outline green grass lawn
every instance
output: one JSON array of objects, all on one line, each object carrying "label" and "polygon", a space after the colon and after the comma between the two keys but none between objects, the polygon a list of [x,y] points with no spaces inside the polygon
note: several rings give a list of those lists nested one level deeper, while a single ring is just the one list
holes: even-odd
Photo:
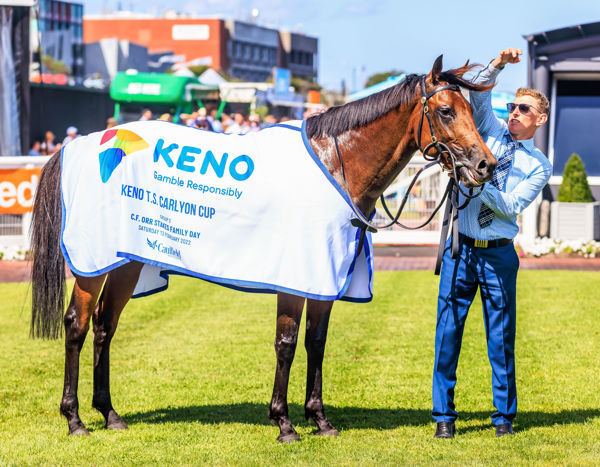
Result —
[{"label": "green grass lawn", "polygon": [[456,403],[460,416],[455,440],[435,440],[430,401],[437,281],[431,272],[377,272],[375,279],[375,300],[369,304],[336,303],[332,315],[324,364],[326,413],[342,435],[338,438],[319,438],[303,418],[306,358],[301,338],[291,376],[289,395],[291,417],[303,441],[282,446],[275,439],[279,431],[267,419],[275,365],[274,349],[275,296],[240,293],[192,279],[173,277],[169,291],[131,302],[125,310],[111,349],[113,405],[131,428],[125,432],[104,431],[102,416],[92,408],[92,332],[82,351],[79,393],[81,418],[91,432],[90,438],[68,438],[66,421],[59,413],[64,363],[63,341],[34,341],[29,339],[28,284],[0,284],[0,464],[68,464],[73,465],[168,464],[319,465],[360,464],[600,464],[600,272],[521,271],[519,279],[517,357],[519,412],[515,421],[516,436],[496,439],[489,417],[492,412],[491,373],[486,351],[481,306],[477,299],[467,323],[459,366]]}]

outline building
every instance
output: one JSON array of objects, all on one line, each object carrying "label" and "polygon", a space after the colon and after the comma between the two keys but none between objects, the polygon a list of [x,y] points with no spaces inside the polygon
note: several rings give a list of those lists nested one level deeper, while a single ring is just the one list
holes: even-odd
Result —
[{"label": "building", "polygon": [[84,32],[83,39],[85,43],[97,42],[107,38],[116,38],[147,47],[150,54],[164,54],[168,50],[182,61],[192,65],[208,65],[216,70],[223,71],[234,77],[247,81],[263,81],[271,77],[274,67],[289,67],[293,75],[315,80],[317,76],[317,62],[318,38],[292,33],[281,33],[277,30],[246,22],[216,18],[150,18],[145,15],[129,15],[89,16],[84,17]]},{"label": "building", "polygon": [[32,15],[31,50],[35,52],[41,52],[40,56],[36,55],[37,61],[41,60],[44,65],[44,72],[51,73],[59,68],[52,69],[53,66],[59,66],[58,61],[65,65],[72,76],[79,82],[83,77],[84,68],[83,33],[83,4],[56,0],[39,0],[39,8],[38,15]]},{"label": "building", "polygon": [[134,69],[140,72],[147,72],[151,70],[149,68],[150,58],[147,47],[135,44],[125,40],[120,40],[116,38],[106,38],[96,42],[88,43],[84,44],[85,58],[85,62],[84,73],[86,77],[97,77],[103,81],[104,86],[109,85],[118,71],[125,71],[128,69]]},{"label": "building", "polygon": [[561,182],[564,166],[572,153],[578,153],[584,162],[589,177],[588,180],[595,199],[600,201],[600,152],[596,138],[600,131],[600,22],[572,26],[523,36],[528,41],[528,86],[542,90],[550,99],[551,107],[548,124],[537,131],[534,142],[549,158],[553,165],[553,175],[550,180],[550,190],[544,196],[554,200]]},{"label": "building", "polygon": [[287,31],[281,31],[279,35],[280,37],[280,67],[289,69],[293,76],[300,77],[312,81],[316,81],[318,77],[318,39],[313,37]]},{"label": "building", "polygon": [[277,30],[235,20],[226,20],[225,24],[227,35],[225,46],[227,53],[227,66],[225,70],[230,75],[245,81],[256,82],[264,81],[271,77],[273,68],[278,65],[279,34]]},{"label": "building", "polygon": [[98,42],[103,39],[114,38],[147,47],[149,54],[161,54],[168,51],[180,57],[182,61],[211,66],[218,70],[227,70],[228,65],[225,47],[227,33],[225,27],[224,21],[217,19],[162,18],[158,19],[138,15],[125,17],[119,16],[85,16],[84,21],[84,43]]}]

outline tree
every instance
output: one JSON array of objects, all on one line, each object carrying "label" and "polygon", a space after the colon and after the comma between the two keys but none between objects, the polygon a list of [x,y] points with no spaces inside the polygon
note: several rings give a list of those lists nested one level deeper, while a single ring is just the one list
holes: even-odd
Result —
[{"label": "tree", "polygon": [[573,153],[565,165],[562,182],[559,188],[557,198],[559,202],[593,202],[593,197],[588,183],[586,170],[583,162],[577,153]]},{"label": "tree", "polygon": [[369,76],[365,85],[365,88],[369,87],[384,81],[390,77],[397,76],[404,72],[393,69],[387,72],[378,73],[372,74],[374,75]]}]

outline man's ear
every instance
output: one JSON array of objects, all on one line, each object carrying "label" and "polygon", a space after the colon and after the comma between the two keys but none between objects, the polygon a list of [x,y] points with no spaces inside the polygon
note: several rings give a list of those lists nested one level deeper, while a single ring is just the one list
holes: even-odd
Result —
[{"label": "man's ear", "polygon": [[548,115],[544,113],[545,114],[540,114],[536,122],[536,126],[539,127],[546,123],[548,119]]}]

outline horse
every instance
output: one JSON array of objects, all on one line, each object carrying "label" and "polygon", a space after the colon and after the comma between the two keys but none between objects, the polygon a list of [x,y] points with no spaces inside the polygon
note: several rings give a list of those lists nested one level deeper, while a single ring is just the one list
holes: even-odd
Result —
[{"label": "horse", "polygon": [[[476,65],[468,65],[443,72],[441,55],[427,75],[410,74],[402,82],[386,90],[357,101],[329,109],[306,119],[306,135],[313,150],[335,180],[347,189],[351,200],[362,213],[373,213],[377,199],[420,148],[427,155],[440,143],[446,148],[441,157],[444,166],[455,171],[466,187],[478,186],[491,179],[497,162],[475,128],[469,104],[460,92],[460,88],[476,91],[489,90],[491,86],[475,85],[462,76]],[[59,411],[66,417],[70,435],[90,435],[79,416],[77,396],[80,352],[92,321],[93,325],[93,405],[105,418],[105,429],[125,430],[128,426],[113,408],[109,384],[109,356],[111,340],[115,334],[121,313],[132,294],[144,263],[133,260],[92,278],[77,275],[68,307],[64,311],[65,279],[65,264],[61,243],[61,160],[58,152],[45,165],[36,194],[32,224],[32,307],[31,336],[43,338],[56,338],[65,332],[65,362],[64,387]],[[279,428],[278,441],[291,442],[300,440],[288,415],[287,394],[290,370],[296,349],[298,332],[305,302],[307,311],[305,347],[308,356],[305,410],[306,421],[314,420],[318,428],[317,435],[336,436],[340,434],[325,415],[322,391],[322,368],[330,315],[334,302],[277,292],[275,342],[276,366],[273,392],[267,417]],[[423,125],[425,115],[429,124]]]}]

